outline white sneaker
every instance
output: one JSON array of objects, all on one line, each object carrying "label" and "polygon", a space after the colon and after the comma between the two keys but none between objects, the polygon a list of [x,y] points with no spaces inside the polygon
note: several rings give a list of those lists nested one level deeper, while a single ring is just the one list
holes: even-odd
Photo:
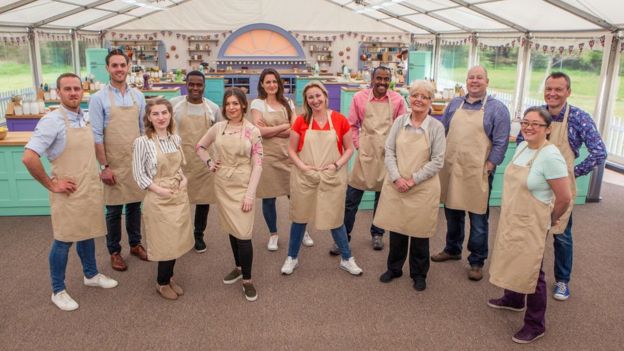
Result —
[{"label": "white sneaker", "polygon": [[277,251],[278,249],[278,239],[279,239],[278,235],[271,235],[268,242],[267,247],[268,250],[271,251]]},{"label": "white sneaker", "polygon": [[83,281],[85,286],[95,287],[99,287],[107,289],[116,287],[119,283],[117,281],[104,275],[104,274],[99,273],[94,276],[95,277],[89,278],[84,277]]},{"label": "white sneaker", "polygon": [[355,275],[361,275],[363,272],[361,268],[356,264],[355,259],[352,257],[347,260],[341,259],[340,266],[340,268],[345,270],[349,272],[350,274]]},{"label": "white sneaker", "polygon": [[305,231],[304,236],[302,242],[304,246],[308,247],[312,247],[314,244],[314,242],[310,236],[308,232],[309,231]]},{"label": "white sneaker", "polygon": [[288,256],[283,265],[281,269],[282,274],[288,275],[292,274],[294,270],[298,265],[298,259],[296,258],[293,259],[292,257]]},{"label": "white sneaker", "polygon": [[63,290],[55,294],[52,294],[51,301],[60,309],[64,311],[72,311],[78,309],[79,306],[77,302],[71,298],[71,296],[65,291],[67,290]]}]

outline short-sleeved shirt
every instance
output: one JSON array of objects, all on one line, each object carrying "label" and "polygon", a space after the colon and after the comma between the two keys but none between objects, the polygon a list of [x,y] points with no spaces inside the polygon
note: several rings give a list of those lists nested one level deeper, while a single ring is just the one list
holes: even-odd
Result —
[{"label": "short-sleeved shirt", "polygon": [[[255,99],[251,102],[250,106],[250,110],[257,110],[262,113],[266,112],[265,109],[265,100],[259,99]],[[287,99],[288,103],[290,107],[294,114],[295,108],[294,104],[291,99]],[[268,104],[266,104],[268,112],[275,112],[275,110]]]},{"label": "short-sleeved shirt", "polygon": [[77,113],[69,111],[65,107],[61,105],[60,109],[47,113],[44,117],[40,119],[29,141],[25,147],[35,152],[39,155],[45,155],[51,162],[60,156],[64,150],[66,143],[66,128],[64,118],[60,110],[63,109],[67,114],[68,120],[71,128],[77,128],[84,127],[86,123],[84,114],[82,110]]},{"label": "short-sleeved shirt", "polygon": [[[349,132],[351,127],[346,117],[336,111],[332,111],[331,114],[332,123],[338,137],[337,144],[338,149],[341,155],[344,152],[343,141],[343,136]],[[299,115],[297,118],[291,128],[291,130],[299,134],[300,137],[297,152],[301,151],[303,147],[306,132],[310,126],[305,121],[303,115]],[[316,122],[312,118],[312,130],[330,130],[329,122],[327,122],[323,128],[320,128]]]},{"label": "short-sleeved shirt", "polygon": [[[553,198],[553,193],[550,186],[547,181],[553,179],[564,178],[568,176],[567,167],[565,160],[557,147],[551,144],[543,148],[533,163],[529,172],[527,183],[527,187],[536,198],[545,203],[550,203]],[[532,159],[537,150],[528,148],[526,142],[522,142],[517,148],[514,157],[520,152],[519,156],[513,162],[515,165],[524,166]]]}]

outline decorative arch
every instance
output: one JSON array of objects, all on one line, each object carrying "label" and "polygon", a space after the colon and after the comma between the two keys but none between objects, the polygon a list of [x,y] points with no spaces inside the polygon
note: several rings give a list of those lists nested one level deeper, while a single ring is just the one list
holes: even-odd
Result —
[{"label": "decorative arch", "polygon": [[273,60],[288,61],[292,63],[305,62],[306,58],[303,49],[299,43],[290,33],[279,27],[268,23],[258,23],[241,27],[228,37],[220,49],[218,55],[218,61],[252,61]]}]

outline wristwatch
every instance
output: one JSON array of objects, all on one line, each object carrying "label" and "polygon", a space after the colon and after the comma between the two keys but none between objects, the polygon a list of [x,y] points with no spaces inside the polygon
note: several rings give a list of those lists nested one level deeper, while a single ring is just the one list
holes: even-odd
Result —
[{"label": "wristwatch", "polygon": [[99,166],[100,170],[101,171],[102,171],[106,168],[110,167],[109,166],[108,164],[103,164],[105,165],[101,165]]}]

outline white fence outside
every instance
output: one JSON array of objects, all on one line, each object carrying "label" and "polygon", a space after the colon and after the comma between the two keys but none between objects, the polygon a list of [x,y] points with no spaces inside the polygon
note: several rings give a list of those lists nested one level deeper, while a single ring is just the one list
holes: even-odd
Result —
[{"label": "white fence outside", "polygon": [[624,119],[620,118],[613,118],[609,124],[609,128],[607,131],[605,141],[607,150],[610,158],[614,158],[613,162],[614,161],[619,163],[624,162]]},{"label": "white fence outside", "polygon": [[8,104],[11,100],[12,96],[18,95],[22,96],[22,100],[32,100],[35,98],[36,92],[33,88],[25,88],[21,89],[12,90],[4,91],[0,91],[0,125],[6,125],[6,121],[5,117]]}]

